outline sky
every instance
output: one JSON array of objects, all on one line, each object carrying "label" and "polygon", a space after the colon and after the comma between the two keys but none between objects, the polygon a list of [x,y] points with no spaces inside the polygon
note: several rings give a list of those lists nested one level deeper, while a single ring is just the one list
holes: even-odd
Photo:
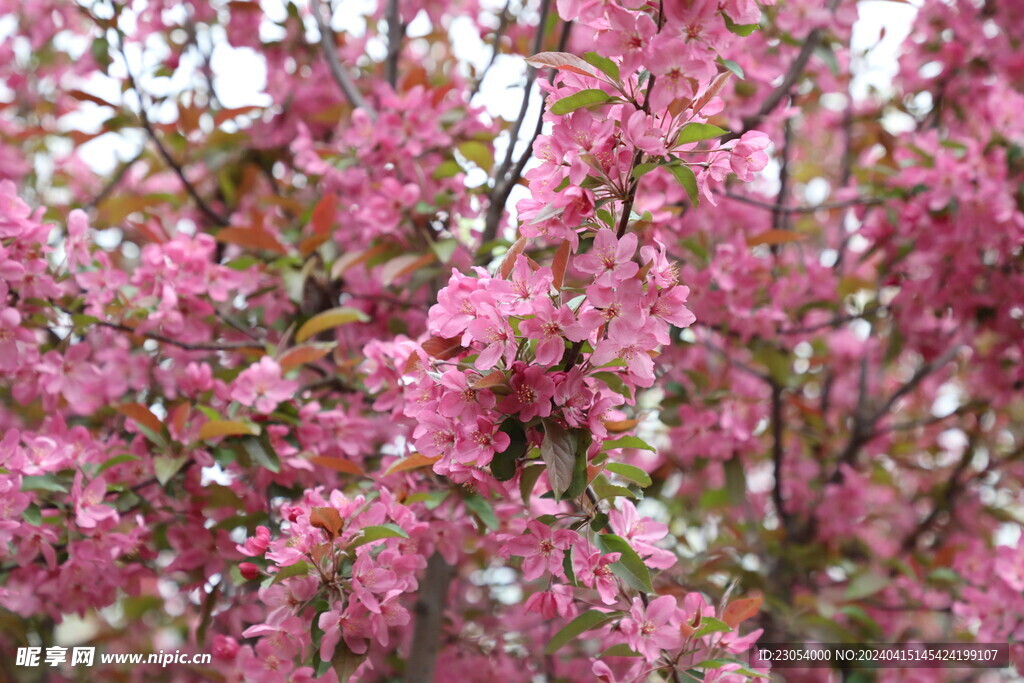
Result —
[{"label": "sky", "polygon": [[[887,92],[898,69],[897,60],[899,47],[909,31],[917,9],[913,5],[889,0],[863,0],[858,4],[859,18],[854,27],[852,41],[855,54],[864,54],[855,60],[852,90],[855,97],[864,98],[871,87]],[[266,71],[261,55],[248,48],[236,48],[229,46],[219,26],[212,37],[211,64],[217,97],[225,107],[264,106],[272,103],[264,91]],[[484,105],[491,116],[514,120],[520,104],[523,64],[521,58],[501,54],[495,61],[474,103]],[[145,142],[140,135],[107,134],[83,146],[83,158],[99,173],[109,173],[121,162],[132,158]],[[490,58],[490,47],[481,40],[468,19],[456,19],[451,29],[456,54],[480,70]],[[376,0],[342,0],[337,6],[332,27],[337,31],[361,35],[365,30],[364,15],[372,10]],[[172,79],[140,79],[142,88],[154,96],[186,87],[198,68],[198,61],[185,59]],[[82,88],[114,102],[121,97],[118,76],[124,74],[123,65],[114,65],[114,78],[96,77]],[[259,0],[268,18],[261,29],[261,38],[274,39],[278,30],[272,22],[283,18],[286,12],[283,0]],[[167,52],[161,45],[149,45],[144,56],[137,49],[129,52],[133,72],[139,74],[163,58]],[[93,130],[99,125],[102,109],[88,110],[64,122],[68,127]],[[430,28],[422,13],[408,28],[409,37],[423,36]],[[367,50],[372,58],[382,58],[387,46],[371,40]],[[535,95],[527,120],[534,120],[540,97]],[[167,112],[154,112],[156,120],[169,120],[173,115],[169,107]],[[484,0],[484,6],[493,5],[498,11],[501,0]],[[487,179],[470,177],[468,181],[474,185]],[[498,155],[503,154],[504,140],[498,140]],[[311,26],[309,40],[317,39]]]}]

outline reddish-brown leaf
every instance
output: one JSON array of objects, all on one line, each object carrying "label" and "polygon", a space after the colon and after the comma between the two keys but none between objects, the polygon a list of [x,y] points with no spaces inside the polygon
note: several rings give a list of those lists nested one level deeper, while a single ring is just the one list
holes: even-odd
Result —
[{"label": "reddish-brown leaf", "polygon": [[571,247],[568,240],[563,240],[556,253],[552,262],[553,284],[556,291],[561,289],[571,253]]},{"label": "reddish-brown leaf", "polygon": [[342,473],[360,476],[368,476],[364,469],[358,464],[341,458],[322,456],[309,457],[309,461],[316,465]]},{"label": "reddish-brown leaf", "polygon": [[721,620],[733,628],[742,622],[756,615],[763,603],[763,596],[754,596],[754,597],[738,599],[729,603],[723,611],[721,616]]},{"label": "reddish-brown leaf", "polygon": [[322,358],[331,352],[336,345],[335,343],[313,343],[294,347],[288,350],[279,357],[278,362],[283,372],[308,363],[313,362]]},{"label": "reddish-brown leaf", "polygon": [[507,252],[503,260],[499,271],[502,278],[507,279],[513,270],[517,256],[522,253],[526,246],[528,240],[524,237],[520,237]]},{"label": "reddish-brown leaf", "polygon": [[398,461],[385,470],[384,474],[388,475],[403,471],[407,471],[424,467],[431,466],[440,459],[440,456],[434,457],[426,456],[419,453],[414,453],[408,457]]},{"label": "reddish-brown leaf", "polygon": [[433,336],[422,344],[422,348],[429,356],[442,360],[448,360],[466,350],[460,343],[460,337],[448,338]]},{"label": "reddish-brown leaf", "polygon": [[761,245],[777,245],[799,241],[805,239],[807,235],[788,230],[770,229],[747,239],[747,245],[750,247]]},{"label": "reddish-brown leaf", "polygon": [[149,408],[141,404],[133,403],[126,403],[115,406],[116,411],[158,434],[162,432],[163,426],[162,422],[151,412]]},{"label": "reddish-brown leaf", "polygon": [[314,234],[319,235],[324,235],[329,234],[335,220],[338,201],[338,195],[331,193],[324,196],[317,204],[312,211],[311,222]]},{"label": "reddish-brown leaf", "polygon": [[343,526],[343,522],[339,512],[335,508],[319,506],[311,509],[309,521],[311,526],[324,530],[332,539],[337,537]]}]

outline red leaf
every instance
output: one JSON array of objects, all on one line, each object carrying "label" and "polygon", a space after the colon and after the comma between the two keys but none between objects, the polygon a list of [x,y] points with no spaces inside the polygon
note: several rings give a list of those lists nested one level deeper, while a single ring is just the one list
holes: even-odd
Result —
[{"label": "red leaf", "polygon": [[339,513],[335,508],[329,507],[312,507],[310,514],[310,525],[314,527],[322,529],[327,532],[332,539],[337,537],[343,526],[343,522]]},{"label": "red leaf", "polygon": [[729,603],[723,611],[720,619],[734,629],[740,623],[756,615],[760,608],[763,602],[763,596],[755,596],[755,597],[739,599]]},{"label": "red leaf", "polygon": [[571,252],[570,244],[568,240],[563,240],[554,257],[552,265],[553,280],[554,288],[560,290],[562,287]]},{"label": "red leaf", "polygon": [[499,270],[500,274],[503,279],[507,279],[513,270],[517,256],[522,253],[527,243],[526,237],[520,237],[512,246],[508,251],[505,256]]},{"label": "red leaf", "polygon": [[448,360],[466,349],[459,342],[461,337],[447,338],[434,336],[422,343],[422,348],[429,356],[442,360]]},{"label": "red leaf", "polygon": [[329,234],[335,220],[337,207],[339,201],[336,194],[331,193],[324,196],[313,209],[311,220],[314,234],[319,235]]}]

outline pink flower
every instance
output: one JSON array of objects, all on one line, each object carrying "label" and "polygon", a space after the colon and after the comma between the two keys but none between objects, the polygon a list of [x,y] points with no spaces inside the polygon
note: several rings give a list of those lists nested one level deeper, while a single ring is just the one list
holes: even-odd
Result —
[{"label": "pink flower", "polygon": [[627,642],[633,650],[639,653],[649,662],[653,662],[659,658],[662,650],[671,650],[681,647],[683,640],[679,630],[678,611],[675,598],[667,595],[656,598],[645,607],[640,597],[634,597],[629,617],[623,619],[620,623],[620,629],[627,637]]},{"label": "pink flower", "polygon": [[650,330],[647,321],[642,322],[632,316],[622,316],[612,321],[609,325],[607,337],[599,342],[591,358],[592,362],[597,365],[603,365],[618,358],[625,362],[631,376],[638,386],[650,387],[654,381],[654,363],[647,351],[655,349],[658,344],[656,337]]},{"label": "pink flower", "polygon": [[468,464],[473,463],[482,467],[490,463],[495,452],[502,452],[509,447],[510,441],[509,435],[499,430],[499,427],[487,418],[481,416],[476,418],[476,427],[467,429],[465,434],[456,447],[452,457],[457,461]]},{"label": "pink flower", "polygon": [[532,520],[526,525],[531,533],[512,538],[506,542],[501,551],[504,556],[513,555],[523,557],[522,569],[524,580],[529,581],[537,579],[546,571],[557,578],[564,579],[563,560],[565,551],[580,540],[578,533],[565,529],[555,530],[539,521]]},{"label": "pink flower", "polygon": [[533,270],[527,258],[520,254],[516,258],[510,281],[512,297],[511,304],[511,313],[518,315],[528,314],[532,309],[534,300],[543,297],[549,293],[553,285],[553,276],[550,267],[543,267]]},{"label": "pink flower", "polygon": [[279,403],[291,398],[298,388],[298,382],[283,379],[280,367],[277,362],[268,356],[263,356],[258,363],[254,364],[241,373],[234,381],[230,398],[246,406],[254,406],[257,411],[265,414],[273,412]]},{"label": "pink flower", "polygon": [[400,596],[404,593],[400,590],[389,590],[379,604],[379,612],[371,612],[368,618],[370,631],[379,644],[384,648],[390,645],[389,628],[407,625],[411,619],[409,612],[400,602]]},{"label": "pink flower", "polygon": [[21,315],[15,308],[1,308],[0,313],[0,371],[9,371],[17,369],[19,363],[20,349],[20,344],[32,344],[35,340],[33,333],[28,329],[21,327],[22,319]]},{"label": "pink flower", "polygon": [[572,586],[554,585],[548,590],[534,593],[528,598],[524,606],[525,611],[539,613],[546,619],[550,620],[558,617],[567,618],[573,602]]},{"label": "pink flower", "polygon": [[82,483],[83,476],[80,470],[75,476],[72,491],[72,498],[75,502],[76,523],[80,528],[93,529],[101,522],[110,518],[117,522],[118,516],[116,509],[102,503],[106,493],[106,483],[102,477],[94,478],[83,490]]},{"label": "pink flower", "polygon": [[442,374],[441,379],[441,384],[446,390],[442,395],[438,403],[438,412],[445,417],[455,419],[470,419],[487,411],[494,407],[496,399],[493,393],[485,389],[477,390],[470,387],[470,383],[480,379],[477,373],[464,372],[452,369]]},{"label": "pink flower", "polygon": [[577,256],[574,262],[578,271],[595,275],[595,284],[605,287],[614,287],[617,283],[632,277],[639,271],[639,265],[631,260],[637,248],[637,236],[632,233],[627,234],[620,241],[610,229],[604,228],[597,233],[591,250],[587,253]]},{"label": "pink flower", "polygon": [[271,535],[269,528],[265,526],[257,526],[255,537],[250,537],[242,544],[235,547],[242,554],[251,557],[263,556],[269,546]]},{"label": "pink flower", "polygon": [[753,174],[764,169],[768,162],[768,157],[764,150],[771,143],[770,138],[764,133],[756,130],[746,132],[733,147],[730,162],[733,171],[741,181],[748,181],[752,179]]},{"label": "pink flower", "polygon": [[565,330],[575,323],[575,317],[572,311],[568,306],[564,305],[556,309],[549,299],[545,298],[536,301],[532,311],[535,317],[521,322],[520,331],[532,339],[538,340],[536,351],[536,362],[541,365],[552,366],[560,362],[565,350]]},{"label": "pink flower", "polygon": [[596,589],[603,603],[607,605],[612,605],[617,601],[619,588],[616,579],[609,566],[620,559],[621,553],[611,553],[604,555],[588,543],[578,546],[573,555],[573,569],[578,580],[585,585]]},{"label": "pink flower", "polygon": [[525,362],[517,361],[513,366],[513,371],[510,381],[512,393],[503,400],[501,409],[508,413],[518,413],[521,421],[526,422],[538,416],[543,417],[550,416],[552,407],[551,401],[555,391],[554,382],[547,372],[545,367],[537,365],[526,366]]},{"label": "pink flower", "polygon": [[476,363],[476,367],[481,370],[486,370],[495,366],[499,360],[504,360],[506,365],[510,364],[515,357],[516,351],[516,339],[505,316],[494,307],[486,303],[482,308],[481,315],[469,323],[466,334],[469,338],[483,345],[483,349],[478,356]]}]

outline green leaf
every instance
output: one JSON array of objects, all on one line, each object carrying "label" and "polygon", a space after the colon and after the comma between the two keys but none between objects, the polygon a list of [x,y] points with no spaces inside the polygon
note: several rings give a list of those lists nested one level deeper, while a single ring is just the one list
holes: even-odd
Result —
[{"label": "green leaf", "polygon": [[471,495],[464,498],[463,502],[469,510],[473,512],[480,521],[488,528],[492,530],[497,530],[500,525],[499,521],[490,503],[482,497],[477,495]]},{"label": "green leaf", "polygon": [[730,31],[737,35],[744,37],[748,36],[752,33],[760,28],[760,24],[744,24],[746,25],[737,24],[729,17],[723,15],[728,29]]},{"label": "green leaf", "polygon": [[661,164],[650,162],[637,165],[633,170],[632,174],[633,178],[638,179],[650,172],[658,168]]},{"label": "green leaf", "polygon": [[618,66],[613,60],[593,52],[585,52],[583,58],[586,62],[595,67],[614,81],[618,81],[620,77],[620,71]]},{"label": "green leaf", "polygon": [[598,548],[604,553],[617,552],[621,554],[620,560],[609,566],[614,573],[634,588],[649,593],[654,593],[651,581],[650,571],[636,552],[625,539],[613,534],[600,534],[596,536]]},{"label": "green leaf", "polygon": [[727,665],[739,665],[739,668],[734,668],[729,671],[729,675],[736,674],[745,676],[749,678],[768,678],[766,675],[756,672],[745,666],[743,662],[735,659],[710,659],[701,661],[694,666],[706,669],[717,669]]},{"label": "green leaf", "polygon": [[494,160],[492,151],[490,147],[482,142],[474,140],[470,140],[460,144],[457,149],[464,157],[486,171],[490,171],[494,164]]},{"label": "green leaf", "polygon": [[570,430],[576,433],[576,444],[575,457],[571,482],[564,494],[565,498],[572,499],[584,494],[588,483],[587,458],[587,452],[592,440],[592,436],[589,431],[580,429]]},{"label": "green leaf", "polygon": [[726,632],[732,632],[732,627],[718,619],[711,617],[702,617],[700,626],[692,637],[699,638],[713,633]]},{"label": "green leaf", "polygon": [[697,182],[695,174],[688,166],[680,164],[681,165],[671,165],[666,167],[675,177],[678,182],[683,186],[686,191],[692,205],[696,207],[699,203],[699,194]]},{"label": "green leaf", "polygon": [[887,576],[879,573],[867,572],[854,577],[847,586],[844,597],[848,600],[859,600],[875,594],[889,586],[892,580]]},{"label": "green leaf", "polygon": [[520,477],[519,487],[521,496],[524,504],[528,506],[536,483],[540,476],[545,470],[544,466],[534,465],[534,466],[523,467]]},{"label": "green leaf", "polygon": [[178,457],[162,456],[153,457],[153,463],[154,473],[161,486],[165,486],[180,470],[189,458],[187,455]]},{"label": "green leaf", "polygon": [[619,643],[606,649],[597,656],[601,658],[613,656],[620,657],[638,657],[642,656],[624,643]]},{"label": "green leaf", "polygon": [[604,451],[619,448],[634,448],[646,450],[653,452],[657,452],[655,448],[636,436],[625,436],[614,440],[605,442],[602,449]]},{"label": "green leaf", "polygon": [[582,633],[601,627],[619,616],[618,612],[607,613],[596,610],[588,610],[578,616],[554,635],[545,648],[545,654],[552,655]]},{"label": "green leaf", "polygon": [[107,460],[98,467],[96,474],[98,475],[115,466],[126,462],[137,461],[141,459],[137,456],[127,453],[123,453]]},{"label": "green leaf", "polygon": [[600,89],[585,89],[562,99],[554,103],[550,109],[551,113],[557,115],[564,115],[585,107],[591,107],[603,104],[613,99],[612,96]]},{"label": "green leaf", "polygon": [[32,503],[23,511],[22,516],[23,520],[27,523],[34,526],[40,526],[42,522],[42,517],[40,508],[34,503]]},{"label": "green leaf", "polygon": [[262,439],[258,437],[250,436],[242,439],[242,445],[246,452],[254,463],[272,472],[276,473],[280,472],[280,462],[268,439]]},{"label": "green leaf", "polygon": [[297,576],[303,576],[308,574],[309,570],[309,565],[304,561],[301,560],[293,564],[283,567],[272,577],[271,584],[275,584],[285,579]]},{"label": "green leaf", "polygon": [[45,475],[27,475],[22,477],[21,491],[28,491],[32,490],[39,491],[46,491],[66,493],[68,489],[59,482],[55,476],[51,474]]},{"label": "green leaf", "polygon": [[743,70],[735,61],[726,59],[720,57],[717,61],[741,80],[745,79],[745,74]]},{"label": "green leaf", "polygon": [[608,372],[597,372],[590,375],[590,376],[603,382],[612,390],[628,399],[632,397],[629,389],[626,385],[619,374]]},{"label": "green leaf", "polygon": [[508,418],[502,423],[500,431],[508,435],[510,439],[509,445],[503,452],[495,454],[490,465],[492,474],[500,481],[508,481],[515,477],[518,460],[526,454],[528,443],[521,422],[515,418]]},{"label": "green leaf", "polygon": [[362,533],[347,545],[346,550],[351,550],[376,541],[388,538],[408,538],[407,533],[395,524],[389,523],[382,525],[369,526],[362,529]]},{"label": "green leaf", "polygon": [[677,145],[687,144],[700,141],[716,138],[729,132],[717,126],[705,123],[694,122],[685,126],[680,132],[676,141]]},{"label": "green leaf", "polygon": [[435,179],[444,179],[453,177],[464,172],[461,166],[455,160],[447,160],[438,165],[432,176]]},{"label": "green leaf", "polygon": [[591,485],[599,501],[617,497],[626,497],[634,500],[636,497],[628,488],[611,484],[604,476],[598,475],[593,481]]},{"label": "green leaf", "polygon": [[649,474],[640,468],[635,466],[622,463],[610,463],[604,468],[609,471],[636,483],[642,487],[646,487],[652,485],[652,480]]}]

